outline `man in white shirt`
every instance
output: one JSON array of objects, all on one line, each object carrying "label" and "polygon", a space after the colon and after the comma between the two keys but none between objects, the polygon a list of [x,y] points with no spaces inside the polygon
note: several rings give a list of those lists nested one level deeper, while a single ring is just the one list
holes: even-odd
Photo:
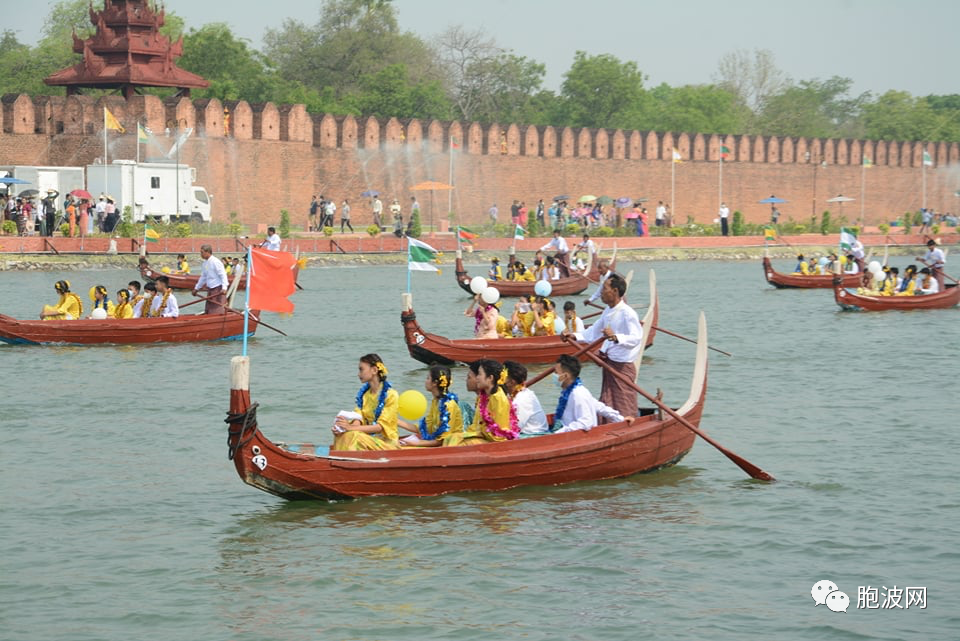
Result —
[{"label": "man in white shirt", "polygon": [[337,206],[332,198],[326,202],[324,206],[324,218],[323,227],[333,227],[334,223]]},{"label": "man in white shirt", "polygon": [[655,211],[655,225],[659,227],[660,226],[664,226],[665,222],[666,214],[666,207],[663,202],[664,201],[659,201],[658,205]]},{"label": "man in white shirt", "polygon": [[600,280],[597,288],[591,296],[584,301],[585,305],[596,301],[601,296],[603,285],[607,278],[612,273],[610,269],[609,260],[605,259],[600,259],[597,264],[598,270],[600,274]]},{"label": "man in white shirt", "polygon": [[373,224],[378,227],[382,228],[382,217],[383,204],[378,196],[374,196],[372,205],[373,219]]},{"label": "man in white shirt", "polygon": [[541,247],[541,251],[546,251],[552,248],[556,251],[555,256],[568,272],[570,263],[569,256],[569,247],[565,239],[562,237],[560,228],[553,231],[553,237],[550,242]]},{"label": "man in white shirt", "polygon": [[[608,338],[601,348],[600,355],[612,368],[631,380],[636,378],[635,362],[642,349],[643,330],[636,311],[623,300],[627,287],[625,279],[617,273],[611,273],[604,282],[600,297],[608,307],[602,313],[599,320],[582,332],[572,333],[578,341],[590,343],[603,336]],[[614,408],[625,416],[635,416],[638,406],[637,391],[613,375],[605,368],[603,372],[600,401]]]},{"label": "man in white shirt", "polygon": [[590,239],[589,234],[584,233],[582,242],[577,244],[573,255],[574,259],[581,251],[585,251],[587,255],[592,257],[596,252],[596,244]]},{"label": "man in white shirt", "polygon": [[554,373],[555,379],[562,389],[557,408],[554,414],[554,421],[551,432],[562,433],[578,430],[587,431],[598,425],[598,415],[610,422],[625,421],[628,425],[633,423],[635,411],[626,417],[613,408],[595,399],[579,378],[581,365],[575,357],[568,355],[562,355],[555,364]]},{"label": "man in white shirt", "polygon": [[719,211],[719,215],[721,226],[721,231],[723,236],[729,236],[728,219],[730,211],[725,203],[721,203]]},{"label": "man in white shirt", "polygon": [[177,301],[172,289],[169,286],[169,279],[165,274],[156,278],[157,295],[153,299],[149,315],[153,317],[170,317],[175,318],[179,316],[179,310]]},{"label": "man in white shirt", "polygon": [[130,299],[135,300],[133,312],[133,318],[144,318],[149,317],[153,301],[157,294],[157,286],[152,282],[147,282],[144,287],[144,295]]},{"label": "man in white shirt", "polygon": [[221,314],[226,313],[225,304],[225,292],[229,284],[228,278],[222,261],[213,255],[212,248],[208,243],[201,246],[200,253],[203,260],[201,274],[192,292],[195,297],[200,290],[207,290],[207,298],[204,314]]},{"label": "man in white shirt", "polygon": [[271,251],[280,251],[281,247],[281,238],[277,233],[275,227],[270,226],[268,229],[267,238],[262,242],[260,246]]},{"label": "man in white shirt", "polygon": [[95,207],[96,225],[99,230],[103,232],[107,231],[105,227],[106,207],[106,198],[102,193]]},{"label": "man in white shirt", "polygon": [[508,376],[503,386],[514,407],[522,434],[532,435],[537,434],[544,434],[549,432],[546,415],[535,393],[524,385],[527,379],[527,370],[522,364],[512,361],[504,361],[503,364]]},{"label": "man in white shirt", "polygon": [[917,259],[922,261],[929,267],[933,277],[936,281],[938,286],[938,291],[944,291],[944,269],[946,258],[945,253],[938,247],[936,240],[930,239],[927,243],[928,250],[923,257],[917,257]]}]

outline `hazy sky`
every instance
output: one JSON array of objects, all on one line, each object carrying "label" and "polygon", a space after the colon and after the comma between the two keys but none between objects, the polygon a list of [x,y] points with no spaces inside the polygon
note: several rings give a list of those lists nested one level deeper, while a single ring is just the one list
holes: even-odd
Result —
[{"label": "hazy sky", "polygon": [[[737,49],[770,49],[778,67],[795,80],[826,79],[834,75],[853,79],[855,93],[870,91],[878,95],[893,88],[917,95],[960,93],[960,76],[955,67],[960,55],[960,4],[944,0],[806,0],[790,2],[779,0],[660,0],[656,2],[631,0],[393,0],[401,27],[426,39],[457,23],[470,28],[482,27],[503,47],[547,65],[545,88],[557,91],[577,49],[593,54],[609,53],[624,61],[633,60],[648,77],[647,87],[665,82],[673,86],[711,82],[722,54]],[[265,27],[278,28],[287,17],[313,25],[318,19],[321,0],[165,0],[166,8],[184,18],[188,30],[210,22],[226,22],[236,34],[260,49]],[[52,6],[55,2],[26,3],[22,0],[0,0],[0,28],[15,29],[20,40],[29,42],[42,24],[42,14],[26,7]]]}]

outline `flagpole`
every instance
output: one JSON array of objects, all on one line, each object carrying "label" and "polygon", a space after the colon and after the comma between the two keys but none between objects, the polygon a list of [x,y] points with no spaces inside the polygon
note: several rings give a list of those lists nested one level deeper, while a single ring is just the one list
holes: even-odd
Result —
[{"label": "flagpole", "polygon": [[[448,182],[452,187],[454,184],[454,157],[453,138],[450,139],[449,160],[449,178]],[[448,221],[452,210],[452,189],[448,191],[448,211],[447,215]],[[459,239],[458,241],[458,250],[459,248]]]},{"label": "flagpole", "polygon": [[[247,246],[247,262],[246,277],[247,281],[246,294],[246,299],[244,313],[244,322],[243,337],[242,356],[247,356],[249,325],[250,297],[252,286],[253,267],[251,245]],[[220,310],[225,314],[227,310]]]},{"label": "flagpole", "polygon": [[922,208],[926,209],[926,168],[927,164],[926,160],[927,152],[925,147],[922,156]]},{"label": "flagpole", "polygon": [[106,194],[109,194],[108,175],[108,171],[107,167],[108,163],[107,153],[108,155],[107,138],[107,110],[105,106],[103,108],[103,131],[104,147],[103,168],[104,190]]},{"label": "flagpole", "polygon": [[[672,170],[671,175],[671,204],[672,212],[676,212],[675,191],[675,170],[677,162],[676,157],[676,150],[674,150],[672,160],[671,166]],[[672,219],[672,213],[671,216]]]},{"label": "flagpole", "polygon": [[865,193],[865,175],[866,165],[864,160],[862,158],[861,167],[862,165],[861,178],[861,194],[860,203],[861,201],[860,210],[860,227],[862,228],[864,224],[864,213],[865,205],[864,201]]},{"label": "flagpole", "polygon": [[139,166],[140,160],[140,140],[139,142],[140,134],[140,123],[141,122],[137,121],[137,128],[135,136],[136,148],[136,161]]},{"label": "flagpole", "polygon": [[722,152],[719,161],[719,170],[718,193],[718,211],[723,202],[722,189],[722,177],[723,159]]},{"label": "flagpole", "polygon": [[411,270],[410,265],[411,261],[410,244],[409,238],[407,238],[408,243],[407,250],[408,254],[407,267],[408,265],[407,274],[407,294],[411,294]]}]

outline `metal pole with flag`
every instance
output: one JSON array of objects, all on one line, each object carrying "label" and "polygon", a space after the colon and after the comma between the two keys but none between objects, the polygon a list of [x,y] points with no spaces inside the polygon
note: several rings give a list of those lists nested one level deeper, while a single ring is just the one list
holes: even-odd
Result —
[{"label": "metal pole with flag", "polygon": [[922,154],[922,208],[926,210],[927,204],[926,196],[927,192],[926,181],[926,167],[933,165],[932,159],[925,147]]},{"label": "metal pole with flag", "polygon": [[103,107],[104,125],[104,158],[103,156],[104,186],[105,192],[109,193],[107,164],[108,166],[108,157],[107,130],[113,130],[122,133],[126,133],[124,128],[106,106]]},{"label": "metal pole with flag", "polygon": [[860,200],[861,204],[860,209],[860,227],[863,228],[865,215],[865,181],[866,169],[872,167],[872,161],[869,157],[864,156],[862,161],[861,182],[861,196]]},{"label": "metal pole with flag", "polygon": [[[449,161],[449,178],[448,182],[451,186],[455,185],[454,178],[454,149],[458,148],[457,142],[455,138],[451,136],[450,140]],[[452,188],[448,193],[448,210],[447,215],[448,221],[452,210]],[[460,249],[458,241],[458,251]]]},{"label": "metal pole with flag", "polygon": [[434,248],[427,244],[414,238],[407,236],[408,248],[407,293],[411,293],[411,271],[432,271],[440,274],[441,270],[434,265],[439,262],[440,252]]},{"label": "metal pole with flag", "polygon": [[672,149],[672,162],[671,166],[672,170],[671,175],[671,203],[670,205],[672,213],[677,211],[675,196],[675,173],[676,165],[682,161],[682,158],[679,151],[675,148]]},{"label": "metal pole with flag", "polygon": [[[251,293],[254,287],[253,279],[254,273],[254,267],[252,259],[252,245],[248,245],[246,258],[247,272],[247,280],[246,297],[244,309],[243,344],[242,345],[242,356],[247,356],[249,325],[249,318]],[[223,310],[225,314],[227,310]]]}]

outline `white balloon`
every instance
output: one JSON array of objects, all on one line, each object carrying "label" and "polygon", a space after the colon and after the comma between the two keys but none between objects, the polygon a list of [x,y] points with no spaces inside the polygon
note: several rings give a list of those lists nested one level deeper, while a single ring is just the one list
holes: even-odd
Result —
[{"label": "white balloon", "polygon": [[868,270],[874,273],[882,272],[882,265],[878,261],[874,260],[869,262],[868,266]]},{"label": "white balloon", "polygon": [[494,287],[488,287],[481,293],[481,297],[484,302],[488,304],[493,304],[497,302],[500,298],[500,294],[499,290]]},{"label": "white balloon", "polygon": [[546,297],[550,295],[552,291],[552,285],[549,281],[545,280],[539,280],[535,285],[534,290],[537,295],[542,297]]},{"label": "white balloon", "polygon": [[480,276],[476,276],[471,279],[470,284],[470,288],[473,293],[478,294],[482,293],[488,286],[486,279]]},{"label": "white balloon", "polygon": [[95,308],[91,313],[91,319],[97,319],[101,320],[107,318],[107,311],[102,308]]}]

